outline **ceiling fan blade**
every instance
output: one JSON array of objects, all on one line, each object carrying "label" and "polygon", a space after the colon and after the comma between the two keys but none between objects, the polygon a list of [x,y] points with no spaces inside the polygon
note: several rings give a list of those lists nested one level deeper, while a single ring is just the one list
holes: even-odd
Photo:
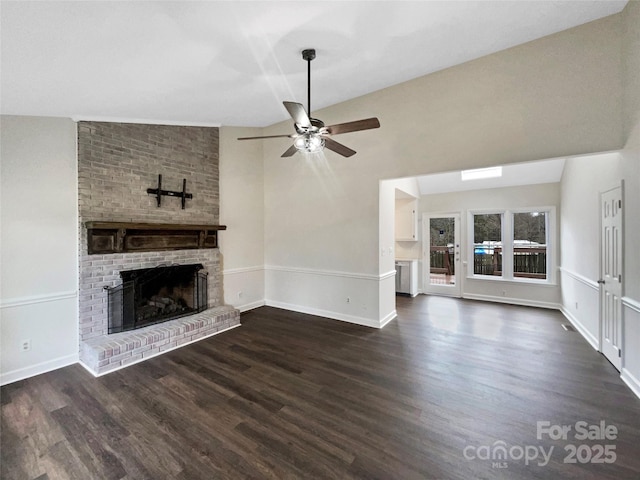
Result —
[{"label": "ceiling fan blade", "polygon": [[237,140],[251,140],[258,139],[277,138],[285,138],[285,137],[289,138],[293,138],[293,135],[273,135],[271,136],[265,136],[245,137],[237,138]]},{"label": "ceiling fan blade", "polygon": [[380,127],[380,123],[378,119],[374,117],[371,118],[334,125],[332,125],[325,127],[327,134],[333,135],[357,131],[378,128]]},{"label": "ceiling fan blade", "polygon": [[338,142],[327,137],[323,137],[325,143],[325,147],[345,157],[349,157],[355,154],[357,152],[353,150]]},{"label": "ceiling fan blade", "polygon": [[289,157],[294,155],[298,150],[295,146],[296,145],[293,145],[290,147],[280,156],[283,157]]},{"label": "ceiling fan blade", "polygon": [[302,127],[311,127],[311,122],[307,113],[302,104],[293,102],[284,101],[283,103],[285,107],[293,119],[296,124]]}]

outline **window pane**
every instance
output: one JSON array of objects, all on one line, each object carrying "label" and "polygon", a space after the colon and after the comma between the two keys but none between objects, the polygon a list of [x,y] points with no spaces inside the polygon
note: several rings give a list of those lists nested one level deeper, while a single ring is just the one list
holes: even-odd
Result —
[{"label": "window pane", "polygon": [[546,236],[546,213],[542,212],[528,212],[526,213],[515,213],[513,216],[514,235],[513,254],[514,277],[543,279],[547,279],[546,264],[547,251]]},{"label": "window pane", "polygon": [[482,214],[478,215],[474,215],[474,274],[479,275],[487,275],[502,276],[502,261],[501,214]]}]

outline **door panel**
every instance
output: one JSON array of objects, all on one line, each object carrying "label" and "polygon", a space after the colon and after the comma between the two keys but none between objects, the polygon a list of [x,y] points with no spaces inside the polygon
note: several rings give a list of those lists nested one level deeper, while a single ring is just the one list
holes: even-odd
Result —
[{"label": "door panel", "polygon": [[425,293],[454,296],[461,297],[460,246],[460,214],[450,214],[434,215],[425,214],[423,221],[424,270],[423,283]]},{"label": "door panel", "polygon": [[622,324],[622,260],[622,189],[619,187],[601,194],[601,267],[600,292],[601,351],[619,371],[621,368]]}]

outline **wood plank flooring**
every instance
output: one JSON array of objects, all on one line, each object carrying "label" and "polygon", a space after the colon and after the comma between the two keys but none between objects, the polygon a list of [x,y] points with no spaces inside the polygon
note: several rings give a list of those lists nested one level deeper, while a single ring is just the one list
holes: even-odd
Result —
[{"label": "wood plank flooring", "polygon": [[[330,478],[423,479],[640,479],[640,402],[622,382],[614,368],[576,333],[560,328],[565,321],[559,312],[421,295],[414,299],[398,297],[398,319],[378,330],[263,306],[242,316],[242,327],[96,379],[76,365],[2,387],[1,479],[246,479]],[[618,432],[614,440],[576,440],[575,423],[615,425]],[[536,438],[538,421],[573,426],[566,439]],[[614,463],[599,463],[598,445],[613,445]],[[564,463],[572,444],[579,450],[574,463]],[[553,447],[549,462],[541,465],[540,447],[546,452]],[[484,459],[499,451],[498,446],[506,446],[506,457]],[[539,457],[529,461],[520,454],[535,451]]]}]

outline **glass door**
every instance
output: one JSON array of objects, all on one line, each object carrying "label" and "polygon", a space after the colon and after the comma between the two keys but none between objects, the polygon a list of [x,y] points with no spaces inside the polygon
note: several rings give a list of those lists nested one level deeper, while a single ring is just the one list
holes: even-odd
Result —
[{"label": "glass door", "polygon": [[460,244],[460,214],[426,214],[423,220],[424,262],[424,277],[423,282],[425,293],[454,296],[461,297]]}]

